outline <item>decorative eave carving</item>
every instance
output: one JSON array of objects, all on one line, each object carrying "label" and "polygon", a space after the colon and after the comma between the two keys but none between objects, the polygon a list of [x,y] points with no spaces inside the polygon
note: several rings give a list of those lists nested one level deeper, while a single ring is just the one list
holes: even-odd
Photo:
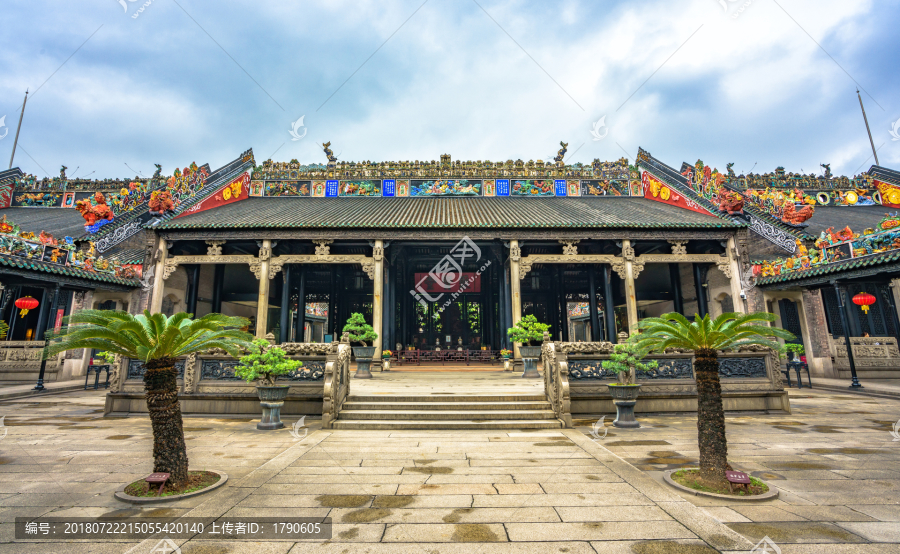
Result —
[{"label": "decorative eave carving", "polygon": [[207,255],[212,256],[222,256],[222,246],[227,242],[223,240],[214,241],[216,240],[209,240],[205,242],[208,246]]},{"label": "decorative eave carving", "polygon": [[612,255],[588,254],[563,255],[555,254],[538,254],[521,257],[519,261],[520,279],[524,279],[526,274],[531,270],[533,265],[544,263],[556,263],[561,264],[572,263],[609,264],[622,280],[626,278],[626,262],[631,262],[633,279],[637,279],[647,263],[706,263],[715,264],[730,279],[732,274],[731,262],[730,258],[716,254],[647,254],[640,256],[635,256],[633,247],[628,247],[622,251],[627,255],[621,257]]},{"label": "decorative eave carving", "polygon": [[667,241],[672,245],[671,250],[673,255],[687,255],[686,246],[688,241],[674,240]]},{"label": "decorative eave carving", "polygon": [[312,242],[317,245],[315,249],[315,254],[317,258],[324,258],[330,255],[330,249],[329,244],[333,243],[333,240],[315,240]]},{"label": "decorative eave carving", "polygon": [[594,254],[590,255],[544,254],[535,254],[519,258],[520,279],[524,279],[525,275],[531,270],[534,264],[549,263],[556,263],[560,264],[571,263],[612,264],[616,258],[614,255],[600,255]]},{"label": "decorative eave carving", "polygon": [[577,247],[576,245],[581,241],[577,240],[559,240],[559,243],[563,244],[563,254],[564,256],[573,258],[578,255]]}]

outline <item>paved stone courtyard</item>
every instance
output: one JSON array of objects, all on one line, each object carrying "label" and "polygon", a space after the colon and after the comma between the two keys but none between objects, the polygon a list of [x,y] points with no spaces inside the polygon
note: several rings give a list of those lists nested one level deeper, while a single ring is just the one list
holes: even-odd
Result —
[{"label": "paved stone courtyard", "polygon": [[594,419],[577,421],[578,429],[554,431],[324,431],[312,420],[307,437],[295,440],[288,430],[258,432],[252,419],[186,418],[185,426],[192,469],[217,469],[229,473],[230,481],[218,491],[187,500],[137,507],[114,500],[112,493],[123,484],[144,477],[152,470],[149,420],[143,417],[102,418],[103,392],[88,391],[0,402],[8,434],[0,442],[0,552],[149,553],[156,542],[13,542],[15,516],[125,517],[196,516],[331,516],[335,525],[331,541],[248,543],[180,540],[183,554],[242,552],[290,553],[529,553],[700,554],[714,552],[748,552],[764,535],[772,538],[785,554],[892,553],[900,551],[900,445],[888,433],[900,415],[900,401],[804,389],[791,391],[793,414],[741,414],[727,417],[731,464],[773,483],[782,492],[777,500],[743,504],[684,495],[661,484],[662,471],[696,462],[696,418],[689,414],[639,417],[646,426],[635,431],[609,428],[606,437],[593,440],[589,433]]}]

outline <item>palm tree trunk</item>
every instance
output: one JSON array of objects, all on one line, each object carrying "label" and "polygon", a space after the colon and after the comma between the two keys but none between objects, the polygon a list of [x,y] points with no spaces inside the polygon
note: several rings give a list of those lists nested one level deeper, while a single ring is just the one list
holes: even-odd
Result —
[{"label": "palm tree trunk", "polygon": [[725,432],[724,410],[722,400],[717,351],[710,349],[696,350],[694,364],[698,397],[698,434],[700,473],[701,478],[712,484],[724,484],[727,461],[727,444]]},{"label": "palm tree trunk", "polygon": [[170,473],[170,485],[177,487],[185,483],[188,476],[188,461],[184,437],[182,417],[177,392],[177,373],[175,368],[176,358],[164,358],[147,361],[144,382],[147,401],[154,439],[154,472],[163,472]]}]

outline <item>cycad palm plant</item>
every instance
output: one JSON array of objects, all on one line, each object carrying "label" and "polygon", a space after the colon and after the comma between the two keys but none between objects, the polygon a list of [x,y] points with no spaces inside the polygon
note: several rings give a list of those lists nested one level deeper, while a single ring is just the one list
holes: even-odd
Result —
[{"label": "cycad palm plant", "polygon": [[738,313],[725,313],[713,320],[707,315],[703,317],[696,315],[693,324],[679,313],[669,313],[657,318],[648,318],[641,321],[639,327],[642,331],[637,342],[641,348],[657,351],[673,348],[693,351],[698,400],[698,442],[700,454],[700,476],[710,484],[724,484],[727,461],[727,446],[718,359],[718,351],[737,349],[744,346],[755,345],[778,349],[779,344],[772,339],[792,340],[795,336],[788,331],[766,325],[775,320],[775,315],[768,313],[742,314]]},{"label": "cycad palm plant", "polygon": [[188,463],[177,386],[176,362],[178,357],[205,351],[211,348],[220,348],[236,358],[251,345],[252,335],[237,329],[249,324],[245,318],[231,317],[220,314],[210,314],[194,320],[190,319],[193,314],[179,313],[169,317],[160,313],[150,315],[149,310],[137,316],[121,311],[85,310],[68,317],[64,329],[52,335],[44,356],[49,358],[64,351],[83,348],[96,349],[143,361],[145,365],[144,384],[154,439],[154,472],[170,472],[170,483],[175,487],[181,486],[188,478]]}]

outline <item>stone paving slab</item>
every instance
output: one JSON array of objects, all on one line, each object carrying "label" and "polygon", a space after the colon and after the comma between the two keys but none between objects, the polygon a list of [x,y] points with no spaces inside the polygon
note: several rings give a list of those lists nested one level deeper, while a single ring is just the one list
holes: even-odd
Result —
[{"label": "stone paving slab", "polygon": [[697,462],[696,418],[690,415],[638,417],[647,424],[638,430],[611,429],[607,439],[594,441],[587,435],[592,419],[577,430],[507,431],[323,431],[314,420],[305,439],[295,440],[286,429],[269,432],[255,430],[255,419],[188,418],[185,422],[192,468],[224,469],[231,477],[227,486],[207,496],[138,508],[118,502],[109,492],[152,471],[150,425],[146,418],[101,418],[102,396],[56,395],[56,401],[33,409],[31,399],[17,411],[14,400],[0,405],[12,408],[0,458],[0,552],[126,552],[149,552],[153,544],[119,543],[50,545],[38,543],[9,543],[12,517],[48,514],[147,517],[151,514],[202,516],[329,516],[335,519],[335,537],[325,542],[224,543],[210,540],[180,541],[183,554],[216,552],[441,553],[447,552],[672,554],[745,553],[765,534],[775,538],[784,554],[880,554],[897,551],[900,451],[887,432],[900,415],[900,400],[878,399],[866,404],[836,393],[803,392],[790,415],[743,414],[726,416],[731,459],[738,469],[752,470],[782,489],[779,499],[752,505],[680,494],[658,482],[662,470]]}]

